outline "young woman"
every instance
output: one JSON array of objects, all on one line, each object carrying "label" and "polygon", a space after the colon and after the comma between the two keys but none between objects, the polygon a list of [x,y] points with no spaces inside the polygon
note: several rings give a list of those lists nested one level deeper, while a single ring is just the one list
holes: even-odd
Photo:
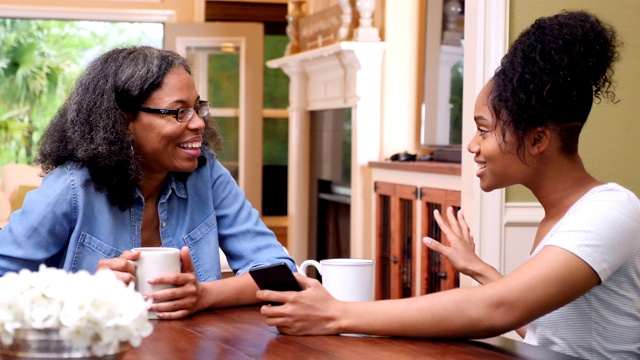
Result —
[{"label": "young woman", "polygon": [[461,212],[456,215],[448,208],[445,220],[436,212],[436,219],[452,244],[449,248],[428,237],[424,241],[430,248],[447,256],[460,271],[477,279],[483,286],[462,288],[413,298],[357,303],[344,303],[333,299],[316,280],[297,276],[304,290],[299,292],[258,291],[261,300],[283,302],[283,306],[262,306],[262,313],[267,316],[267,323],[288,334],[364,333],[381,335],[440,338],[477,338],[495,336],[518,328],[526,342],[582,358],[638,359],[640,355],[640,202],[633,193],[614,183],[603,183],[592,177],[585,169],[578,153],[578,138],[594,100],[616,100],[611,88],[612,65],[618,59],[616,31],[587,12],[565,12],[555,16],[539,19],[516,40],[492,79],[477,96],[474,117],[478,131],[467,146],[478,165],[477,174],[484,192],[520,183],[530,189],[545,209],[545,215],[539,226],[529,260],[504,277],[476,256],[468,227]]},{"label": "young woman", "polygon": [[[201,99],[197,91],[186,59],[174,52],[141,46],[115,49],[104,54],[90,64],[65,103],[49,125],[40,143],[39,163],[47,174],[39,188],[29,193],[22,208],[11,216],[9,224],[0,230],[0,274],[27,268],[35,271],[41,263],[69,271],[111,269],[126,283],[133,281],[135,268],[128,260],[138,259],[140,253],[128,250],[137,247],[159,246],[180,248],[183,272],[157,277],[155,283],[173,284],[177,287],[146,295],[161,303],[154,303],[150,309],[163,319],[181,318],[206,308],[255,303],[257,287],[247,272],[252,267],[284,261],[295,272],[295,264],[262,221],[227,170],[220,164],[210,146],[217,149],[221,142],[209,114],[209,103]],[[219,247],[226,253],[230,267],[240,276],[221,280]]]}]

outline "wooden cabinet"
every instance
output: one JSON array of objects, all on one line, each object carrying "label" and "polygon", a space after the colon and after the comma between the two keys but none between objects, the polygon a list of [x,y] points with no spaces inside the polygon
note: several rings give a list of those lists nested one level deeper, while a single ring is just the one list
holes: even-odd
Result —
[{"label": "wooden cabinet", "polygon": [[[421,232],[422,237],[428,236],[434,239],[441,241],[448,246],[448,241],[435,220],[433,214],[434,210],[438,210],[446,218],[445,210],[449,207],[453,207],[456,213],[460,208],[460,192],[447,190],[422,187],[420,190],[420,206],[422,207]],[[421,281],[423,281],[421,288],[421,294],[425,294],[459,287],[459,274],[446,258],[438,253],[427,248],[422,244],[423,249],[422,254]]]},{"label": "wooden cabinet", "polygon": [[412,186],[402,185],[376,181],[375,185],[377,216],[376,214],[377,251],[378,257],[376,263],[378,276],[376,290],[376,299],[391,299],[408,297],[412,296],[412,284],[416,274],[415,258],[414,254],[415,242],[416,210],[417,188]]},{"label": "wooden cabinet", "polygon": [[415,296],[453,288],[459,286],[459,274],[445,258],[427,248],[422,242],[424,235],[447,243],[446,237],[442,234],[432,214],[435,209],[442,212],[450,206],[457,210],[460,206],[460,191],[415,186],[381,181],[376,181],[374,185],[376,212],[375,216],[377,265],[376,299],[393,299]]}]

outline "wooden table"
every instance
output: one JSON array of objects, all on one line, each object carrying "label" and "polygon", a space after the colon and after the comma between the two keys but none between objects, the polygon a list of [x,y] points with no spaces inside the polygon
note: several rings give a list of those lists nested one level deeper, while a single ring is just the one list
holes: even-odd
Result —
[{"label": "wooden table", "polygon": [[154,320],[154,332],[137,348],[130,348],[123,356],[124,360],[243,359],[390,359],[394,360],[409,359],[525,359],[566,360],[575,358],[505,338],[495,338],[479,341],[438,341],[380,337],[312,336],[293,336],[279,334],[276,328],[267,326],[264,318],[259,311],[259,306],[250,306],[201,312],[187,319],[170,321]]}]

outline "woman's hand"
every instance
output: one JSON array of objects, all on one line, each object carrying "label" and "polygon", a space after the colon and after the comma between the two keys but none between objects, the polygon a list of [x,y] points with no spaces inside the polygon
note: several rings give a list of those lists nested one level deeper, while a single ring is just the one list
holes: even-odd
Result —
[{"label": "woman's hand", "polygon": [[166,284],[174,285],[175,287],[158,291],[148,294],[142,294],[154,301],[149,311],[156,311],[159,319],[177,319],[186,317],[201,309],[199,307],[202,292],[200,283],[197,280],[191,260],[188,247],[183,247],[180,252],[180,256],[182,265],[181,273],[167,274],[148,280],[151,285]]},{"label": "woman's hand", "polygon": [[260,312],[267,317],[267,325],[276,327],[282,333],[296,335],[304,335],[311,334],[318,335],[339,333],[338,317],[334,314],[338,314],[341,302],[332,297],[327,291],[317,280],[295,273],[295,275],[303,290],[298,292],[282,292],[267,290],[259,290],[256,295],[258,299],[267,302],[276,302],[283,303],[283,305],[263,305]]},{"label": "woman's hand", "polygon": [[496,280],[502,277],[495,269],[481,260],[475,253],[475,243],[461,209],[456,215],[450,206],[446,211],[447,213],[447,223],[442,217],[438,210],[434,210],[434,217],[449,242],[448,246],[429,237],[425,237],[423,241],[427,247],[445,256],[453,266],[462,273],[473,278],[481,284],[485,284]]},{"label": "woman's hand", "polygon": [[98,261],[97,270],[101,270],[108,269],[114,272],[114,273],[118,279],[128,285],[130,283],[135,281],[135,266],[129,260],[136,260],[140,257],[140,252],[128,250],[126,250],[118,258],[104,259]]}]

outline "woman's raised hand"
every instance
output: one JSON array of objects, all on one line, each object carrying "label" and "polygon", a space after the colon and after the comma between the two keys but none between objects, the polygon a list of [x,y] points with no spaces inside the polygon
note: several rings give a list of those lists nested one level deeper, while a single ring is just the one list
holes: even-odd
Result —
[{"label": "woman's raised hand", "polygon": [[483,284],[496,280],[502,277],[495,269],[480,259],[475,252],[475,243],[468,225],[461,209],[455,214],[453,208],[449,207],[446,211],[447,221],[445,221],[438,210],[434,210],[433,214],[436,221],[449,242],[448,246],[436,240],[426,236],[423,241],[427,247],[445,256],[454,267],[462,273],[473,278],[480,283]]}]

